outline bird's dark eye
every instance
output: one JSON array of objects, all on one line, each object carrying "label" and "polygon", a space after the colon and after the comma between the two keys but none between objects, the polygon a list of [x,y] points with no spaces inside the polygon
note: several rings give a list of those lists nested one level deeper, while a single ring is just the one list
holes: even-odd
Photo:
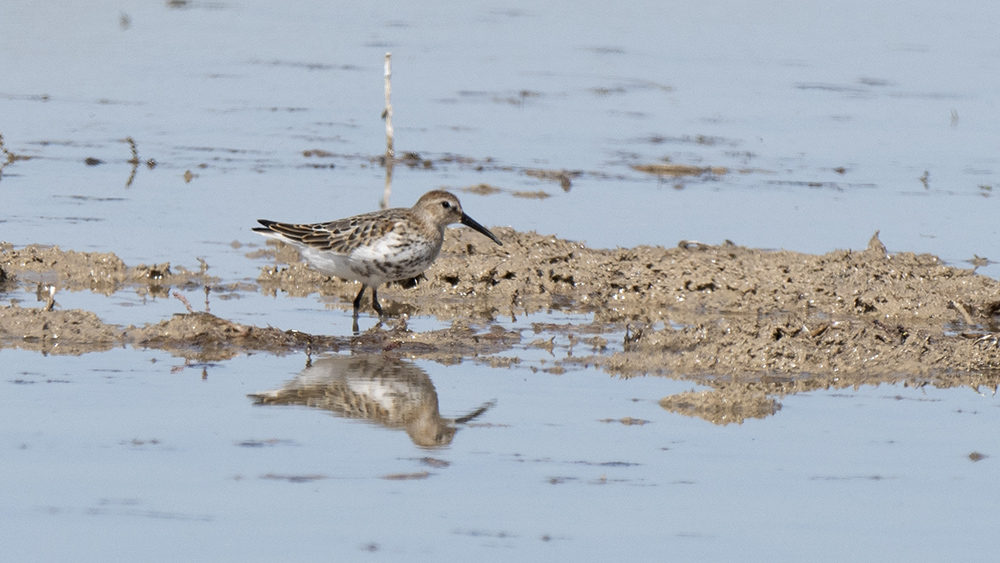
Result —
[{"label": "bird's dark eye", "polygon": [[446,201],[445,200],[442,204],[443,208],[448,209],[452,206],[451,205],[450,202]]}]

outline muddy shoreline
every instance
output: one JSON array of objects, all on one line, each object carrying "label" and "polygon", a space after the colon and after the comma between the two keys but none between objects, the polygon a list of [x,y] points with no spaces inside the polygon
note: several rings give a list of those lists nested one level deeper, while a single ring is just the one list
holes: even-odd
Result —
[{"label": "muddy shoreline", "polygon": [[[970,270],[943,265],[936,256],[887,252],[876,234],[862,251],[841,250],[821,255],[756,250],[731,244],[712,245],[683,241],[675,248],[648,247],[597,249],[555,237],[495,228],[505,244],[499,248],[466,229],[450,229],[441,257],[422,279],[388,286],[379,292],[390,320],[359,335],[313,335],[294,330],[244,325],[193,310],[164,321],[125,327],[103,323],[93,312],[46,307],[43,293],[51,285],[62,291],[90,291],[106,295],[123,289],[165,296],[174,288],[209,288],[213,292],[252,292],[334,296],[347,311],[358,286],[310,271],[292,248],[275,242],[247,254],[261,265],[257,282],[223,283],[205,273],[164,264],[128,266],[113,254],[85,253],[48,247],[0,245],[0,266],[4,273],[3,292],[37,283],[40,306],[27,308],[14,301],[0,308],[0,345],[54,354],[79,354],[126,346],[160,349],[193,361],[217,361],[248,353],[339,352],[374,353],[452,363],[475,361],[500,367],[519,362],[513,349],[553,349],[552,339],[535,339],[531,331],[508,330],[494,321],[549,310],[593,314],[587,324],[545,325],[532,331],[565,336],[571,344],[545,365],[557,372],[593,365],[616,376],[661,375],[709,386],[711,390],[666,397],[662,407],[726,423],[773,413],[781,406],[773,397],[812,389],[886,383],[996,389],[1000,379],[1000,350],[993,340],[980,338],[998,329],[1000,283]],[[449,328],[427,332],[410,331],[406,318],[427,315],[450,322]]]}]

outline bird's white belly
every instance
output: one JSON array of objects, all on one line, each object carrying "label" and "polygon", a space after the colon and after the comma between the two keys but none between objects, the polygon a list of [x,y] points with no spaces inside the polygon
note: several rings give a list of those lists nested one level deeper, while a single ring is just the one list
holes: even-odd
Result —
[{"label": "bird's white belly", "polygon": [[358,281],[370,286],[376,286],[386,282],[411,278],[417,276],[429,267],[437,257],[440,251],[440,243],[424,242],[402,237],[391,231],[373,244],[361,246],[346,255],[304,247],[299,248],[304,258],[315,268],[323,273],[349,280]]}]

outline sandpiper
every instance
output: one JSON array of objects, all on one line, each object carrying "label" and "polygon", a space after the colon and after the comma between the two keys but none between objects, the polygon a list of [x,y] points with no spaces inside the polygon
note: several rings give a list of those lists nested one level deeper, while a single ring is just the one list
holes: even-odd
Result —
[{"label": "sandpiper", "polygon": [[308,224],[283,223],[267,220],[257,220],[264,227],[255,227],[253,231],[295,246],[313,268],[325,274],[360,282],[362,286],[353,303],[354,328],[357,332],[357,320],[363,295],[367,288],[372,288],[372,306],[381,318],[383,312],[378,300],[377,287],[384,283],[412,278],[426,270],[438,256],[443,242],[445,226],[456,223],[466,225],[488,237],[498,244],[503,244],[494,234],[464,213],[457,197],[447,191],[435,190],[423,195],[412,208],[394,208],[322,223]]}]

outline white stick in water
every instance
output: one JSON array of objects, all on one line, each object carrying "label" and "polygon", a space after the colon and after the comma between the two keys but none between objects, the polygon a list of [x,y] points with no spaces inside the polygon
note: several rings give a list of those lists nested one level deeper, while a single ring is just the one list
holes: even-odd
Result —
[{"label": "white stick in water", "polygon": [[394,163],[394,150],[393,146],[394,138],[394,133],[392,123],[391,86],[391,53],[386,53],[385,58],[384,72],[385,82],[385,107],[383,115],[386,125],[386,138],[387,148],[385,158],[386,178],[383,199],[381,203],[382,210],[388,208],[391,191],[392,174]]}]

